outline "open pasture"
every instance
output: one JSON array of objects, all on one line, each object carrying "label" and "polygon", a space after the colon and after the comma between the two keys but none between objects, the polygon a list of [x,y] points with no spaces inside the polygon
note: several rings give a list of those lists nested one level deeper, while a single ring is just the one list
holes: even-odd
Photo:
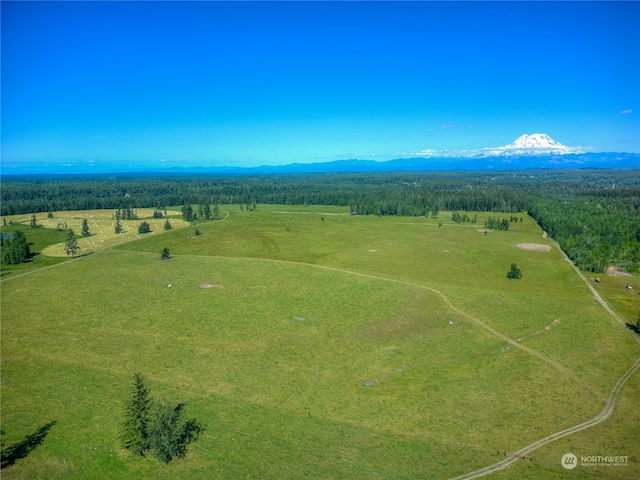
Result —
[{"label": "open pasture", "polygon": [[[638,348],[627,332],[601,309],[553,244],[527,215],[507,232],[480,232],[485,219],[478,213],[478,224],[453,224],[445,212],[438,219],[354,217],[335,207],[258,206],[258,212],[246,212],[233,205],[225,221],[199,223],[200,236],[191,236],[189,228],[146,237],[30,275],[2,281],[2,412],[6,443],[13,443],[50,421],[56,421],[42,445],[2,474],[7,478],[386,478],[449,478],[496,462],[496,451],[514,451],[545,436],[594,417],[614,384],[638,356]],[[143,372],[155,397],[187,402],[187,410],[208,426],[202,438],[191,446],[187,457],[163,467],[152,459],[135,459],[122,450],[116,436],[133,373]],[[587,454],[632,455],[628,468],[601,471],[603,478],[631,478],[639,472],[637,414],[630,408],[640,389],[636,378],[620,394],[621,416],[563,440],[562,446]],[[516,466],[520,478],[569,478],[560,465],[555,443],[535,452],[536,462]],[[570,374],[521,349],[477,323],[474,319],[566,368]],[[522,281],[505,279],[510,264],[515,262],[523,271]],[[547,252],[518,249],[520,242],[551,245]],[[158,260],[163,247],[171,249],[170,261]],[[576,469],[570,478],[588,478],[588,472]],[[511,478],[508,471],[496,478]]]}]

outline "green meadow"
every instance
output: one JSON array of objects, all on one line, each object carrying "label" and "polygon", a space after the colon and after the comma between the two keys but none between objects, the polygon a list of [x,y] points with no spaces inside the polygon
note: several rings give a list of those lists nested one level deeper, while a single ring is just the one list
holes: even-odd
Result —
[{"label": "green meadow", "polygon": [[[39,229],[20,226],[39,252],[29,264],[4,269],[1,283],[2,411],[3,443],[12,444],[55,420],[41,445],[1,473],[7,479],[253,478],[260,479],[452,478],[504,459],[498,452],[513,452],[549,435],[597,416],[617,381],[639,356],[640,348],[629,332],[602,308],[556,247],[526,213],[506,231],[484,231],[487,213],[477,213],[477,223],[452,223],[450,213],[440,211],[439,218],[351,216],[345,207],[262,205],[252,212],[231,204],[220,208],[221,219],[189,225],[174,215],[175,229],[161,232],[164,219],[146,235],[115,236],[109,212],[54,212],[70,223],[94,214],[96,238],[88,238],[84,255],[72,260],[60,258],[60,232],[43,220]],[[640,416],[636,409],[640,386],[637,373],[623,389],[613,416],[601,424],[548,445],[493,478],[640,478]],[[134,458],[117,441],[125,404],[134,373],[143,373],[154,398],[186,403],[186,413],[199,419],[207,428],[185,457],[164,465],[153,458]],[[610,277],[595,286],[624,320],[635,324],[640,306],[639,277]],[[583,455],[628,455],[627,467],[586,467],[565,471],[559,460],[567,452]],[[523,271],[521,281],[505,278],[513,262]],[[522,249],[521,243],[550,247],[545,251]],[[507,341],[505,337],[542,355],[543,359]],[[30,215],[6,219],[28,224]],[[162,248],[169,248],[171,259],[160,260]]]}]

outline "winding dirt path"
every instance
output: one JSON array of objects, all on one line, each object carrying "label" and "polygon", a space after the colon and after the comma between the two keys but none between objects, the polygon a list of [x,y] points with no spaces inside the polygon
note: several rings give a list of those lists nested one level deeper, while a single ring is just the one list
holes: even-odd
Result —
[{"label": "winding dirt path", "polygon": [[[602,410],[594,418],[575,426],[549,435],[512,453],[510,457],[483,468],[455,477],[449,480],[469,480],[479,478],[504,469],[521,460],[519,457],[523,457],[540,448],[559,439],[592,427],[608,419],[614,411],[618,397],[623,387],[629,379],[640,367],[640,358],[638,358],[616,383],[609,396],[605,398],[595,387],[580,379],[570,370],[540,353],[519,343],[504,335],[478,319],[454,306],[442,292],[426,286],[400,280],[327,266],[282,260],[247,258],[241,258],[246,260],[303,265],[384,281],[401,284],[430,291],[438,295],[447,306],[460,315],[480,326],[499,338],[539,359],[568,376],[605,402]],[[621,325],[625,327],[625,322],[610,308],[581,272],[558,246],[564,258],[572,267],[593,293],[595,298]],[[640,338],[630,332],[636,342],[640,345]],[[216,257],[228,259],[238,257]]]},{"label": "winding dirt path", "polygon": [[[512,456],[481,469],[455,477],[449,480],[469,480],[479,478],[484,476],[507,468],[524,456],[534,451],[563,437],[582,431],[598,424],[608,419],[614,411],[619,394],[625,384],[629,379],[640,367],[640,357],[635,362],[623,375],[615,385],[603,408],[595,417],[583,423],[545,437],[511,454]],[[640,337],[634,334],[626,328],[626,324],[609,306],[602,298],[593,286],[574,263],[569,259],[565,252],[556,245],[558,249],[577,274],[584,282],[593,294],[595,298],[609,314],[625,328],[636,342],[640,345]]]},{"label": "winding dirt path", "polygon": [[[614,411],[618,397],[623,387],[629,379],[640,367],[639,357],[617,382],[607,398],[593,386],[579,378],[570,370],[540,353],[504,335],[478,319],[454,306],[442,292],[426,286],[405,281],[328,266],[283,260],[238,257],[204,256],[208,258],[216,258],[240,260],[260,261],[309,266],[372,279],[400,284],[429,291],[437,295],[450,309],[488,331],[495,336],[539,359],[570,378],[605,402],[602,410],[592,419],[575,426],[547,436],[511,454],[512,456],[488,466],[453,478],[450,480],[469,480],[478,478],[507,468],[524,456],[546,445],[566,436],[585,430],[608,419]],[[556,245],[561,254],[587,286],[595,298],[602,306],[617,322],[626,328],[626,323],[616,314],[602,298],[590,282],[560,248]],[[67,262],[62,263],[23,273],[11,278],[16,278],[46,269],[60,266]],[[640,338],[625,328],[635,341],[640,345]],[[229,212],[225,211],[226,215],[222,220],[226,220],[229,216]],[[7,277],[4,281],[12,279]]]},{"label": "winding dirt path", "polygon": [[604,402],[606,401],[606,397],[592,385],[584,381],[575,375],[572,371],[537,351],[527,347],[499,332],[470,314],[461,310],[452,304],[448,298],[440,291],[420,284],[360,272],[356,272],[340,268],[322,265],[284,260],[243,257],[209,256],[204,256],[208,258],[233,259],[237,260],[258,261],[286,264],[306,266],[328,270],[351,275],[404,285],[420,289],[429,291],[439,296],[444,303],[453,311],[466,318],[472,322],[488,331],[495,336],[541,360],[570,378]]}]

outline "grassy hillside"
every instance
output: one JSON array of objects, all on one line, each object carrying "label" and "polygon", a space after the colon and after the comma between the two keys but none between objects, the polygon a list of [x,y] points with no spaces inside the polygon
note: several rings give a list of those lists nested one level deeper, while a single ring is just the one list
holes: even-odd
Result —
[{"label": "grassy hillside", "polygon": [[[5,442],[11,444],[49,422],[56,421],[41,446],[2,473],[5,478],[372,478],[448,478],[495,462],[497,451],[514,451],[542,437],[590,418],[599,412],[613,385],[638,356],[638,349],[627,332],[601,309],[553,244],[526,215],[506,232],[483,232],[484,217],[479,213],[477,224],[453,224],[445,212],[438,219],[353,217],[337,207],[258,206],[256,213],[227,207],[224,219],[194,226],[153,235],[24,276],[10,275],[2,283],[2,420]],[[204,436],[191,446],[187,457],[164,466],[152,458],[136,459],[120,448],[117,435],[133,373],[143,372],[156,398],[187,402],[187,413],[207,424]],[[515,471],[520,478],[569,478],[558,462],[565,447],[577,454],[631,455],[627,469],[599,469],[604,478],[638,477],[638,417],[631,405],[640,392],[637,378],[623,392],[615,418],[536,452],[536,462],[519,465],[496,479]],[[473,321],[461,311],[569,369],[571,375],[505,341]],[[515,245],[534,242],[554,247],[546,252],[523,250]],[[523,280],[507,280],[506,273],[514,261],[523,271]],[[570,478],[587,478],[590,471],[575,469]],[[160,261],[160,251],[169,247],[172,259]],[[440,294],[444,295],[459,311],[452,310]],[[640,284],[635,277],[629,279],[638,290]]]}]

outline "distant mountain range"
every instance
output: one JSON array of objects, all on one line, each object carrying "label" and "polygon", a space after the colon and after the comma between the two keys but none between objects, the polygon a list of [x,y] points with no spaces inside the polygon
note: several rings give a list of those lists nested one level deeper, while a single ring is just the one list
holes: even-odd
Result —
[{"label": "distant mountain range", "polygon": [[627,169],[640,169],[640,154],[626,153],[535,154],[508,154],[478,157],[442,157],[420,158],[402,158],[386,161],[352,159],[310,164],[296,163],[278,166],[265,166],[247,168],[233,167],[225,167],[172,169],[172,172],[207,173],[216,173],[233,175],[315,173],[417,171],[482,171],[486,170],[545,169],[606,168]]},{"label": "distant mountain range", "polygon": [[236,168],[228,167],[188,169],[193,172],[239,174],[325,173],[336,172],[369,172],[466,170],[475,171],[493,169],[503,169],[574,168],[640,168],[640,154],[620,153],[586,153],[579,148],[566,146],[545,134],[536,133],[522,135],[513,142],[505,146],[493,148],[486,148],[457,155],[440,155],[436,152],[426,157],[401,158],[385,161],[351,159],[320,163],[305,164],[297,163],[279,166],[264,166],[248,168]]},{"label": "distant mountain range", "polygon": [[2,175],[47,174],[94,174],[116,173],[139,174],[198,174],[243,175],[347,172],[436,171],[469,171],[535,169],[564,169],[589,168],[640,169],[640,154],[632,153],[604,153],[584,152],[579,148],[566,146],[545,134],[523,135],[510,144],[501,147],[489,148],[446,155],[429,151],[428,155],[382,161],[353,159],[349,159],[318,163],[296,163],[275,166],[243,167],[218,166],[212,167],[165,167],[148,169],[118,168],[114,166],[89,167],[81,171],[75,169],[72,173],[63,167],[35,168],[3,168]]}]

